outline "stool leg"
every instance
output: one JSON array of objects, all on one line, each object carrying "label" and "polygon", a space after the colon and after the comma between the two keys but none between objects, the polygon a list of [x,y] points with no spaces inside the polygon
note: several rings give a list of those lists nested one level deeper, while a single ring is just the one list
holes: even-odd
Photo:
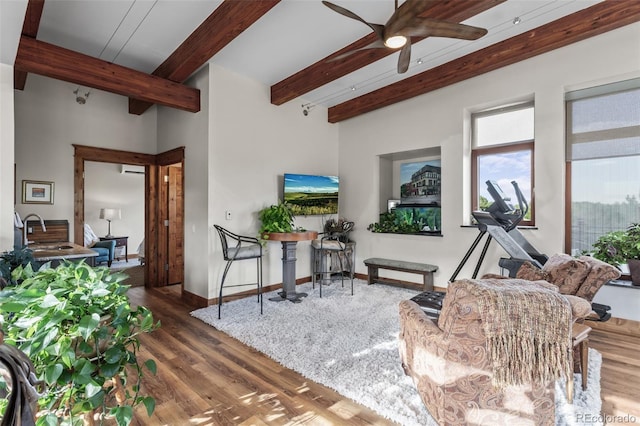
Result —
[{"label": "stool leg", "polygon": [[581,367],[582,382],[582,386],[583,390],[587,390],[588,368],[588,339],[585,339],[580,345]]},{"label": "stool leg", "polygon": [[262,257],[261,255],[258,259],[257,265],[258,269],[258,295],[260,306],[260,313],[262,316],[263,312],[263,278],[262,261]]},{"label": "stool leg", "polygon": [[316,273],[317,268],[316,263],[316,249],[312,247],[311,256],[312,257],[311,261],[312,269],[311,267],[312,283],[312,289],[315,289]]},{"label": "stool leg", "polygon": [[221,317],[222,294],[223,288],[227,273],[231,265],[232,261],[228,261],[224,270],[222,278],[220,285],[220,288],[218,302],[218,319],[222,318]]}]

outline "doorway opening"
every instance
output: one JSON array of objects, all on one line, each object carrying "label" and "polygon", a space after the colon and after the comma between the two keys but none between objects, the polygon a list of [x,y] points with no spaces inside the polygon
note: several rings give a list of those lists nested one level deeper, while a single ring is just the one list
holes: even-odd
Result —
[{"label": "doorway opening", "polygon": [[74,242],[83,246],[83,230],[85,219],[85,161],[144,166],[144,242],[145,260],[144,265],[145,287],[160,287],[172,284],[181,284],[184,276],[184,259],[183,255],[184,239],[184,204],[183,200],[184,164],[184,146],[156,155],[78,145],[74,145]]}]

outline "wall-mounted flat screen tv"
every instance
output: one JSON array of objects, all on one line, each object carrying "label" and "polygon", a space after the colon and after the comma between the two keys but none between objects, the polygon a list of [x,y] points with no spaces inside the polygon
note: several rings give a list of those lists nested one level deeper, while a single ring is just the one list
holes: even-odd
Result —
[{"label": "wall-mounted flat screen tv", "polygon": [[284,173],[284,202],[289,204],[294,215],[311,215],[334,214],[338,214],[338,204],[339,180],[338,176],[309,175]]}]

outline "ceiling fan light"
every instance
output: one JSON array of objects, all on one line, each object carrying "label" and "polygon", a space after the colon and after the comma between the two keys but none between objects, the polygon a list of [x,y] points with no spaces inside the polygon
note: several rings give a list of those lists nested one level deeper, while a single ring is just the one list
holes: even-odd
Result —
[{"label": "ceiling fan light", "polygon": [[407,40],[406,36],[398,35],[397,36],[393,36],[388,38],[384,41],[385,46],[389,47],[390,48],[398,48],[402,47],[406,44]]}]

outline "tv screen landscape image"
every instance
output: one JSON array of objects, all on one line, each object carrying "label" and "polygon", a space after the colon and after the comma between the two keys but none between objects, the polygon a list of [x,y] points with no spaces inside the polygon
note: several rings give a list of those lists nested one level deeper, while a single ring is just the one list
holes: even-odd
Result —
[{"label": "tv screen landscape image", "polygon": [[289,204],[294,215],[309,215],[338,214],[338,208],[339,178],[334,176],[308,175],[284,173],[284,202]]}]

